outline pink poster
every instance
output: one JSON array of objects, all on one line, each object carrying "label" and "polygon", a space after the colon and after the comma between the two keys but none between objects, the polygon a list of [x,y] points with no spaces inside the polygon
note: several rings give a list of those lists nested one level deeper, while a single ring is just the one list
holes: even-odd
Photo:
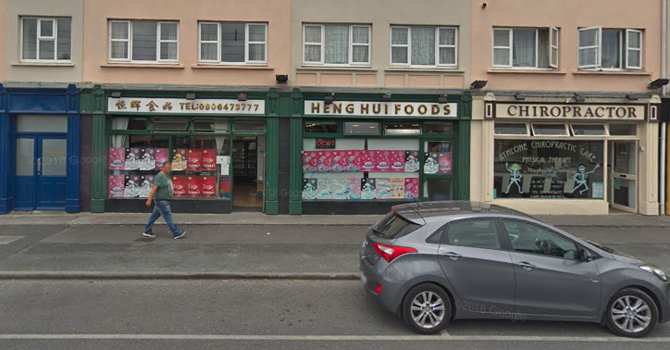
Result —
[{"label": "pink poster", "polygon": [[391,184],[390,179],[386,178],[377,178],[376,181],[376,198],[379,199],[387,199],[391,198]]},{"label": "pink poster", "polygon": [[165,148],[156,148],[158,149],[154,149],[155,165],[155,169],[158,170],[162,169],[163,164],[169,160],[169,149]]},{"label": "pink poster", "polygon": [[110,148],[109,153],[110,170],[125,170],[125,148]]},{"label": "pink poster", "polygon": [[331,185],[331,181],[332,180],[328,179],[319,178],[318,180],[317,178],[317,199],[332,199]]},{"label": "pink poster", "polygon": [[403,172],[405,169],[405,152],[396,150],[381,150],[377,152],[377,171],[384,172]]},{"label": "pink poster", "polygon": [[362,151],[363,164],[362,165],[362,171],[366,171],[370,172],[377,171],[377,169],[378,151]]},{"label": "pink poster", "polygon": [[332,179],[331,182],[331,195],[333,199],[346,199],[347,195],[347,187],[348,183],[347,179]]},{"label": "pink poster", "polygon": [[186,184],[187,192],[187,196],[192,197],[200,197],[201,193],[201,185],[200,176],[187,176]]},{"label": "pink poster", "polygon": [[346,160],[346,167],[348,172],[357,172],[361,171],[362,166],[363,162],[363,156],[364,151],[354,150],[356,151],[347,151]]},{"label": "pink poster", "polygon": [[331,152],[329,151],[318,151],[316,152],[317,156],[317,172],[321,173],[330,172],[332,171],[333,160],[333,156]]},{"label": "pink poster", "polygon": [[202,169],[201,162],[203,154],[203,150],[197,149],[189,149],[187,155],[187,169],[190,171],[199,171]]},{"label": "pink poster", "polygon": [[109,197],[124,197],[125,180],[125,175],[109,175]]},{"label": "pink poster", "polygon": [[185,176],[172,176],[173,190],[174,190],[173,195],[175,197],[186,197],[187,195],[187,185],[186,187],[187,177]]},{"label": "pink poster", "polygon": [[318,167],[318,163],[317,152],[313,151],[306,151],[308,152],[303,152],[303,172],[306,173],[312,173],[317,172]]},{"label": "pink poster", "polygon": [[216,189],[216,177],[212,176],[203,176],[201,179],[201,192],[203,197],[211,198],[216,197],[217,190]]},{"label": "pink poster", "polygon": [[347,151],[330,151],[333,160],[332,161],[332,171],[335,172],[346,172],[348,171],[347,166]]},{"label": "pink poster", "polygon": [[361,198],[361,179],[359,178],[349,178],[347,180],[346,199],[351,200],[360,200]]},{"label": "pink poster", "polygon": [[438,164],[439,173],[442,174],[452,174],[452,154],[451,152],[448,152],[444,153],[439,153],[438,160],[439,166]]},{"label": "pink poster", "polygon": [[390,187],[391,197],[389,198],[396,199],[400,199],[404,198],[404,189],[405,185],[404,178],[391,178],[390,181]]},{"label": "pink poster", "polygon": [[404,181],[405,181],[404,192],[404,198],[409,199],[418,199],[419,195],[419,178],[405,178]]},{"label": "pink poster", "polygon": [[202,151],[201,159],[201,163],[200,170],[203,171],[216,171],[216,159],[217,153],[216,149],[206,149]]}]

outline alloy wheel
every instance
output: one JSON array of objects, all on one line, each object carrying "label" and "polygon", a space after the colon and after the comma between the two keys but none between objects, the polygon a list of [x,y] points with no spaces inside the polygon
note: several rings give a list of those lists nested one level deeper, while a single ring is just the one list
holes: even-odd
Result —
[{"label": "alloy wheel", "polygon": [[652,319],[652,312],[648,304],[642,299],[636,296],[630,295],[624,295],[615,301],[612,305],[610,312],[614,325],[618,327],[621,330],[628,333],[638,333],[647,329],[651,323]]},{"label": "alloy wheel", "polygon": [[441,323],[445,316],[446,311],[444,302],[439,295],[431,291],[425,291],[416,295],[412,302],[411,309],[411,316],[415,323],[420,327],[424,329],[431,329],[437,326]]}]

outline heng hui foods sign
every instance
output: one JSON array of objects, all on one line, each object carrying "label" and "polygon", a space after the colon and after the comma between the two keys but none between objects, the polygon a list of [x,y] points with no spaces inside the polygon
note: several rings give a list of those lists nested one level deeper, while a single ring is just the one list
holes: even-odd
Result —
[{"label": "heng hui foods sign", "polygon": [[396,116],[429,117],[457,117],[457,103],[420,103],[398,102],[374,102],[352,101],[335,101],[331,104],[327,104],[323,101],[305,101],[305,115],[327,115],[350,116]]},{"label": "heng hui foods sign", "polygon": [[611,120],[626,121],[645,120],[646,114],[646,105],[592,105],[560,104],[525,104],[496,102],[494,117],[497,119],[561,119],[602,120]]}]

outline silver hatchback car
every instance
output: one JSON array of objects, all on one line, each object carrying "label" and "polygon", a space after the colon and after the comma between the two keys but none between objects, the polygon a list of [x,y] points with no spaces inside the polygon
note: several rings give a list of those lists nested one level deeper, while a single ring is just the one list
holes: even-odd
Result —
[{"label": "silver hatchback car", "polygon": [[360,255],[361,279],[368,294],[385,309],[398,315],[416,332],[426,334],[438,332],[453,319],[496,318],[519,320],[584,321],[606,324],[617,335],[640,338],[653,330],[656,325],[670,320],[670,284],[664,272],[635,258],[619,254],[601,245],[581,239],[522,213],[500,206],[470,202],[425,202],[397,206],[384,218],[368,229]]}]

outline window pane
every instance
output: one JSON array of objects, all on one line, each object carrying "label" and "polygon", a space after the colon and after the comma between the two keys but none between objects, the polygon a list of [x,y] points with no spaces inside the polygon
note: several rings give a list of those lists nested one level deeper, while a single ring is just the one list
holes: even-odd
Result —
[{"label": "window pane", "polygon": [[632,136],[636,135],[636,132],[637,128],[635,124],[610,124],[609,127],[610,135],[617,136]]},{"label": "window pane", "polygon": [[488,219],[483,220],[471,220],[452,222],[448,227],[448,243],[449,245],[491,249],[499,249],[500,247],[495,221]]},{"label": "window pane", "polygon": [[407,45],[408,43],[408,29],[406,28],[392,28],[391,31],[392,39],[392,44],[395,45]]},{"label": "window pane", "polygon": [[627,56],[627,60],[628,66],[633,67],[641,67],[641,51],[631,50],[629,50]]},{"label": "window pane", "polygon": [[23,54],[23,59],[37,59],[37,19],[24,19],[23,22],[23,48],[22,46]]},{"label": "window pane", "polygon": [[419,122],[391,122],[385,124],[386,134],[391,135],[405,135],[420,134],[421,132],[419,126]]},{"label": "window pane", "polygon": [[424,134],[440,134],[449,135],[453,133],[453,123],[449,122],[424,122]]},{"label": "window pane", "polygon": [[527,135],[527,131],[526,124],[509,124],[495,123],[495,134],[500,135]]},{"label": "window pane", "polygon": [[509,47],[510,45],[509,34],[509,30],[494,30],[494,46],[500,46]]},{"label": "window pane", "polygon": [[508,66],[510,65],[509,58],[509,49],[496,49],[498,48],[494,49],[494,65],[499,66]]},{"label": "window pane", "polygon": [[249,47],[249,60],[252,61],[265,61],[265,44],[250,44]]},{"label": "window pane", "polygon": [[339,129],[339,123],[335,122],[305,122],[305,133],[319,133],[334,134],[338,133]]},{"label": "window pane", "polygon": [[178,40],[178,24],[176,23],[162,23],[161,26],[161,40]]},{"label": "window pane", "polygon": [[305,26],[304,31],[305,29],[305,43],[317,43],[317,44],[321,43],[321,27],[319,26]]},{"label": "window pane", "polygon": [[507,231],[514,250],[518,252],[527,253],[550,256],[571,260],[577,259],[578,255],[577,246],[571,241],[555,233],[548,230],[532,224],[519,221],[507,220],[503,220],[504,224]]},{"label": "window pane", "polygon": [[456,49],[454,48],[440,48],[439,51],[439,63],[442,64],[450,64],[452,65],[456,63]]},{"label": "window pane", "polygon": [[425,180],[425,192],[427,196],[430,201],[449,201],[453,199],[452,190],[452,182],[450,179],[438,178],[433,178]]},{"label": "window pane", "polygon": [[597,64],[596,59],[597,61],[597,56],[598,50],[597,48],[593,48],[591,49],[580,49],[579,52],[579,66],[593,66]]},{"label": "window pane", "polygon": [[265,25],[249,25],[249,41],[252,42],[265,42],[265,29],[266,29]]},{"label": "window pane", "polygon": [[393,47],[392,50],[392,58],[391,62],[394,63],[403,64],[407,64],[408,62],[408,48],[406,47]]},{"label": "window pane", "polygon": [[306,45],[305,48],[305,61],[308,62],[320,62],[321,60],[321,46],[319,45]]},{"label": "window pane", "polygon": [[157,23],[153,21],[135,21],[133,24],[132,53],[132,60],[143,61],[156,61],[157,43]]},{"label": "window pane", "polygon": [[265,129],[265,125],[264,123],[244,122],[235,122],[234,126],[234,130],[237,131],[264,131]]},{"label": "window pane", "polygon": [[439,44],[442,45],[455,45],[456,43],[456,31],[453,29],[440,29],[439,32]]},{"label": "window pane", "polygon": [[369,50],[369,46],[354,46],[353,48],[352,57],[352,61],[356,63],[366,63],[368,62]]},{"label": "window pane", "polygon": [[534,133],[534,135],[538,136],[543,135],[567,135],[566,125],[561,124],[533,124],[532,126]]},{"label": "window pane", "polygon": [[53,37],[54,35],[54,29],[53,31],[54,21],[52,20],[40,20],[40,36],[45,37]]},{"label": "window pane", "polygon": [[628,47],[633,48],[641,48],[641,33],[637,32],[629,32],[628,35]]},{"label": "window pane", "polygon": [[353,38],[352,39],[354,44],[369,44],[369,28],[367,27],[353,27],[352,30],[353,34]]},{"label": "window pane", "polygon": [[58,41],[57,54],[57,60],[71,60],[71,19],[59,19],[57,22],[57,27],[58,33],[57,37]]},{"label": "window pane", "polygon": [[[550,55],[549,33],[549,29],[538,29],[538,36],[537,51],[536,49],[537,55],[537,67],[542,68],[550,68],[550,64],[549,59],[550,61],[549,53]],[[557,56],[554,57],[557,59]]]},{"label": "window pane", "polygon": [[42,176],[67,176],[67,139],[44,139],[42,142]]},{"label": "window pane", "polygon": [[349,26],[342,25],[325,26],[325,63],[330,64],[345,64],[349,63],[348,53],[349,47]]},{"label": "window pane", "polygon": [[161,43],[161,57],[159,57],[163,60],[177,60],[178,56],[178,44],[175,42],[170,42],[168,43]]},{"label": "window pane", "polygon": [[30,139],[16,139],[16,176],[34,176],[34,141],[31,137]]},{"label": "window pane", "polygon": [[51,40],[41,40],[39,43],[39,59],[51,60],[55,59],[55,42]]},{"label": "window pane", "polygon": [[67,132],[67,116],[35,115],[20,115],[17,119],[17,125],[16,127],[18,132]]},{"label": "window pane", "polygon": [[536,54],[537,50],[536,45],[536,29],[514,29],[513,34],[513,57],[514,67],[535,67]]},{"label": "window pane", "polygon": [[618,30],[603,30],[602,35],[602,68],[621,68],[621,54],[622,50],[621,43],[622,31]]},{"label": "window pane", "polygon": [[129,37],[129,32],[128,23],[124,22],[112,22],[111,29],[111,38],[114,39],[128,39]]},{"label": "window pane", "polygon": [[398,239],[420,228],[421,226],[410,222],[395,213],[391,213],[377,223],[374,228],[373,233],[374,235],[388,239]]},{"label": "window pane", "polygon": [[189,124],[189,120],[176,118],[174,119],[167,119],[157,118],[152,121],[151,127],[151,131],[187,131]]},{"label": "window pane", "polygon": [[114,59],[127,59],[128,57],[128,43],[126,42],[112,42],[111,45],[111,58]]},{"label": "window pane", "polygon": [[411,43],[412,47],[411,62],[412,65],[435,65],[435,32],[434,28],[428,27],[412,27],[411,32]]},{"label": "window pane", "polygon": [[587,135],[602,136],[606,135],[605,126],[603,125],[589,125],[571,124],[572,128],[574,132],[575,136],[585,136]]},{"label": "window pane", "polygon": [[373,135],[379,134],[379,123],[373,122],[345,122],[344,125],[345,128],[344,133],[347,134],[375,134]]},{"label": "window pane", "polygon": [[581,30],[579,33],[579,46],[581,47],[592,46],[596,46],[598,43],[598,30],[596,29],[593,29],[589,30]]},{"label": "window pane", "polygon": [[205,23],[200,25],[200,32],[201,40],[204,41],[217,41],[218,39],[218,25],[213,23]]},{"label": "window pane", "polygon": [[241,23],[221,23],[221,62],[245,62],[245,24]]}]

